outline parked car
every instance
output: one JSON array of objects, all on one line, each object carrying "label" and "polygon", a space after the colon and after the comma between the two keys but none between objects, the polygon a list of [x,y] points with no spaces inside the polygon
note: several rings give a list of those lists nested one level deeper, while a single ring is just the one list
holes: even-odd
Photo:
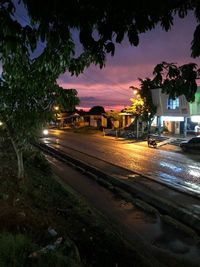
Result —
[{"label": "parked car", "polygon": [[190,140],[181,142],[180,144],[180,148],[181,147],[183,151],[187,152],[188,151],[199,151],[200,153],[200,134],[199,136],[191,138]]}]

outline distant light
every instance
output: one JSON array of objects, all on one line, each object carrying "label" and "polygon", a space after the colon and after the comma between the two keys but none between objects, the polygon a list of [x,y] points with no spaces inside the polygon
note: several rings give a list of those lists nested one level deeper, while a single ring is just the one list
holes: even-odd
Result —
[{"label": "distant light", "polygon": [[0,126],[4,125],[3,124],[0,120]]},{"label": "distant light", "polygon": [[164,116],[162,117],[163,121],[184,121],[184,117],[178,116],[180,117],[174,116]]},{"label": "distant light", "polygon": [[44,129],[43,132],[44,135],[48,135],[49,131],[46,129]]},{"label": "distant light", "polygon": [[200,122],[200,116],[198,115],[194,115],[192,116],[191,117],[191,121],[194,122]]},{"label": "distant light", "polygon": [[129,88],[133,90],[133,94],[136,95],[138,94],[140,89],[134,86],[130,86]]},{"label": "distant light", "polygon": [[136,95],[138,92],[138,90],[133,90],[133,94]]},{"label": "distant light", "polygon": [[60,109],[58,108],[60,107],[56,106],[53,108],[57,111]]}]

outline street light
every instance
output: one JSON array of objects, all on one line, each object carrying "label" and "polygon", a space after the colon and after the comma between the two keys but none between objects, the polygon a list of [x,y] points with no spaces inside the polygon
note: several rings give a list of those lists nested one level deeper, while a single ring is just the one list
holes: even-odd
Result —
[{"label": "street light", "polygon": [[54,110],[58,111],[60,109],[58,108],[60,107],[56,106],[55,105]]},{"label": "street light", "polygon": [[133,90],[133,94],[136,95],[138,94],[138,91],[137,90]]},{"label": "street light", "polygon": [[[139,88],[132,86],[128,87],[133,90],[134,99],[138,101],[139,99],[141,101],[139,93]],[[137,140],[139,136],[139,122],[137,117],[136,119],[136,136]]]},{"label": "street light", "polygon": [[128,87],[133,90],[133,93],[136,97],[138,95],[139,89],[139,88],[132,86]]},{"label": "street light", "polygon": [[3,124],[0,120],[0,126],[4,125]]}]

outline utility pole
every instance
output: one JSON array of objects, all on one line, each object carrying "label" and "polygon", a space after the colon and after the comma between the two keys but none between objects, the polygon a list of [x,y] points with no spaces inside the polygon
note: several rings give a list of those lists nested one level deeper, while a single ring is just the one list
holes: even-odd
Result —
[{"label": "utility pole", "polygon": [[[131,88],[133,90],[133,94],[135,99],[138,99],[138,93],[140,89],[136,87],[132,86],[128,87]],[[136,121],[136,139],[140,138],[139,137],[139,119],[137,116]]]}]

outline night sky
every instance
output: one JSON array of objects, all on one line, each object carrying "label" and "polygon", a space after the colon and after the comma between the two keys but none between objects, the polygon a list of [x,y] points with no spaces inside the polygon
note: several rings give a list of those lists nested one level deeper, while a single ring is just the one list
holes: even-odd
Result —
[{"label": "night sky", "polygon": [[[200,67],[200,59],[194,59],[190,57],[191,52],[190,47],[196,25],[196,21],[191,12],[185,19],[175,18],[174,25],[170,31],[168,32],[163,31],[159,25],[154,30],[140,35],[140,41],[138,47],[130,46],[127,40],[124,40],[121,45],[117,44],[114,57],[108,55],[106,65],[102,70],[97,66],[92,66],[84,71],[85,72],[78,77],[72,76],[67,72],[59,77],[58,82],[63,88],[75,88],[78,92],[78,96],[81,101],[79,108],[82,108],[86,110],[96,105],[101,105],[107,110],[113,109],[120,110],[126,106],[131,104],[130,99],[132,96],[132,90],[128,87],[133,86],[139,87],[140,85],[138,78],[144,79],[152,76],[152,72],[155,65],[163,61],[176,63],[179,65],[194,62]],[[18,5],[18,2],[15,0],[17,8],[16,17],[22,24],[27,24],[28,18],[25,10],[22,5]],[[77,41],[77,50],[80,51],[81,47]],[[74,32],[74,38],[78,40],[78,34]]]},{"label": "night sky", "polygon": [[128,86],[141,86],[137,78],[142,78],[151,77],[154,66],[163,61],[176,63],[179,65],[192,62],[196,63],[200,66],[200,59],[194,59],[190,57],[191,52],[190,49],[194,31],[196,24],[195,20],[191,12],[186,18],[182,19],[176,18],[171,31],[167,32],[161,30],[160,26],[158,26],[152,31],[140,35],[140,42],[138,47],[130,46],[126,39],[121,45],[117,45],[114,57],[108,56],[106,64],[106,67],[100,70],[98,66],[92,66],[77,78],[67,73],[61,76],[58,81],[63,88],[73,88],[77,89],[79,97],[81,101],[79,108],[89,109],[93,106],[98,105],[104,106],[105,110],[114,109],[121,110],[126,106],[131,104],[130,99],[132,95],[132,91]]}]

